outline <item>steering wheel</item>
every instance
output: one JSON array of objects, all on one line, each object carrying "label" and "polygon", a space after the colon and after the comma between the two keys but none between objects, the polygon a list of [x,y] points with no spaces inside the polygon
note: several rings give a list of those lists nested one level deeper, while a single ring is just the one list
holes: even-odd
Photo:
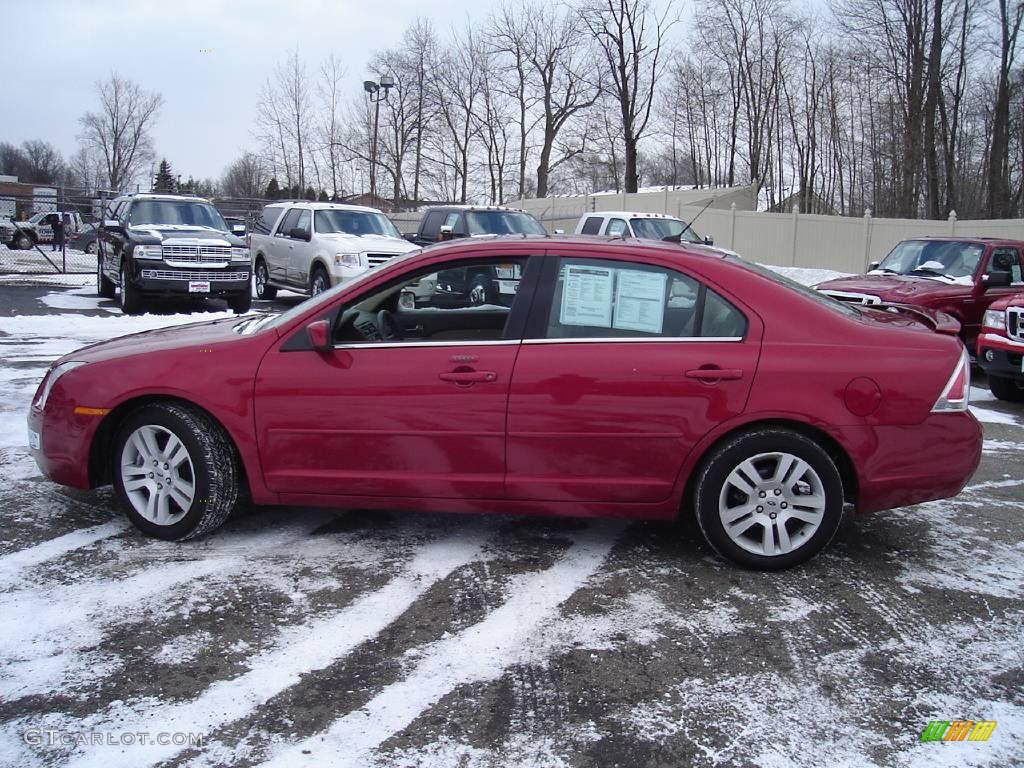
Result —
[{"label": "steering wheel", "polygon": [[388,309],[381,309],[376,316],[376,324],[381,337],[384,341],[395,341],[403,338],[393,314]]}]

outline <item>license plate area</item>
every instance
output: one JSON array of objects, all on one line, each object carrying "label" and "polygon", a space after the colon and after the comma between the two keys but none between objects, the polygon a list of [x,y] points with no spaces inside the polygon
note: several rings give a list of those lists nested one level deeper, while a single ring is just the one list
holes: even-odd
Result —
[{"label": "license plate area", "polygon": [[189,293],[210,293],[210,281],[189,281],[188,288]]}]

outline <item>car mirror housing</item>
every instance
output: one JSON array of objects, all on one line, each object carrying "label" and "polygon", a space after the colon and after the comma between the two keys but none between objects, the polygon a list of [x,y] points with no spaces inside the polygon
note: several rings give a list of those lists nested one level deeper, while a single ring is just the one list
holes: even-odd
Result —
[{"label": "car mirror housing", "polygon": [[705,236],[703,239],[704,244],[707,246],[713,246],[714,244],[714,240],[713,238],[709,236]]},{"label": "car mirror housing", "polygon": [[306,326],[307,334],[314,349],[319,352],[325,352],[331,350],[332,346],[330,342],[330,329],[331,325],[329,320],[319,320],[311,323]]},{"label": "car mirror housing", "polygon": [[982,276],[982,283],[984,288],[1009,287],[1012,282],[1012,277],[1010,271],[995,270]]},{"label": "car mirror housing", "polygon": [[297,227],[290,229],[289,236],[292,238],[307,241],[307,242],[311,240],[310,232],[304,228]]}]

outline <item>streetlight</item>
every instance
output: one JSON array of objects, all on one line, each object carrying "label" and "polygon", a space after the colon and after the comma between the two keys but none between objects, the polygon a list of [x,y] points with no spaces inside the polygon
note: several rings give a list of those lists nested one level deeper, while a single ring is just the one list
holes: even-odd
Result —
[{"label": "streetlight", "polygon": [[377,149],[379,114],[379,103],[387,99],[389,91],[395,84],[394,78],[389,75],[381,75],[378,82],[371,80],[363,81],[364,88],[370,102],[374,103],[374,112],[373,133],[371,142],[370,163],[370,204],[374,206],[376,195],[376,177]]}]

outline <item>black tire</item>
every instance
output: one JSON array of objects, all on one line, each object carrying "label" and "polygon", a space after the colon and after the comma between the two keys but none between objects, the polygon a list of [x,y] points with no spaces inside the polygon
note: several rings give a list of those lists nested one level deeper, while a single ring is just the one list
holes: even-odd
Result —
[{"label": "black tire", "polygon": [[126,261],[122,260],[120,271],[120,305],[123,313],[130,315],[137,314],[142,311],[142,300],[128,278]]},{"label": "black tire", "polygon": [[[111,459],[115,493],[122,508],[131,522],[147,535],[166,540],[179,541],[203,536],[220,527],[228,518],[239,495],[240,472],[237,455],[233,445],[223,428],[204,412],[184,404],[164,402],[146,405],[129,414],[116,431]],[[149,427],[163,430],[177,438],[187,451],[193,490],[191,503],[182,516],[180,506],[175,507],[176,518],[162,525],[150,520],[137,510],[126,489],[122,464],[127,444],[136,430]]]},{"label": "black tire", "polygon": [[[802,434],[779,428],[762,428],[733,436],[715,448],[701,465],[693,496],[698,524],[709,545],[723,557],[744,567],[768,571],[785,569],[807,561],[827,545],[836,533],[843,515],[844,501],[842,478],[834,461],[818,443]],[[784,481],[777,483],[765,476],[770,470],[784,467],[784,455],[803,461],[810,471],[791,478],[784,472]],[[747,484],[758,496],[742,491],[728,479],[747,460],[758,474],[757,480]],[[731,537],[721,516],[735,515],[749,505],[750,511],[733,518],[739,533]],[[764,547],[770,529],[771,549],[784,550],[782,528],[791,546],[788,550],[766,555]],[[812,499],[819,499],[821,510],[816,513],[805,508]],[[791,516],[798,512],[817,520],[816,529],[810,522]],[[758,532],[763,540],[757,543]],[[811,492],[803,494],[804,486]]]},{"label": "black tire", "polygon": [[258,258],[255,265],[254,276],[255,289],[257,298],[264,300],[272,300],[276,297],[278,289],[268,283],[269,275],[265,262],[263,258]]},{"label": "black tire", "polygon": [[315,296],[331,287],[330,280],[326,270],[321,266],[315,266],[310,277],[310,295]]},{"label": "black tire", "polygon": [[491,282],[487,275],[478,272],[471,277],[467,295],[470,304],[476,306],[493,302]]},{"label": "black tire", "polygon": [[116,294],[116,286],[104,273],[102,269],[102,257],[98,257],[97,262],[97,295],[102,298],[113,299]]},{"label": "black tire", "polygon": [[988,382],[990,390],[997,399],[1012,402],[1024,402],[1024,383],[1012,378],[989,375]]},{"label": "black tire", "polygon": [[13,248],[19,250],[28,250],[32,248],[34,242],[30,236],[23,232],[19,231],[14,237],[12,241]]},{"label": "black tire", "polygon": [[250,311],[252,302],[252,292],[248,289],[244,292],[228,298],[228,307],[236,314],[244,314]]}]

